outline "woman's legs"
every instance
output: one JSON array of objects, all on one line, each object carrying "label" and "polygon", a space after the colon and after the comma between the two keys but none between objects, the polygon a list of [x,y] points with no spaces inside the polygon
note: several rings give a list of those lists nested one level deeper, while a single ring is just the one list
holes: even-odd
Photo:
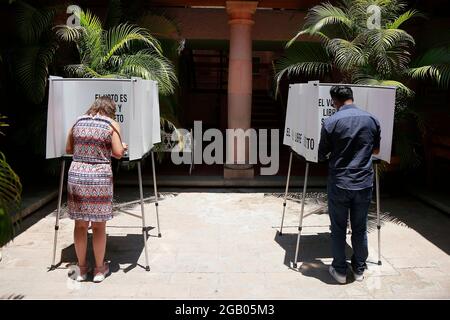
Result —
[{"label": "woman's legs", "polygon": [[87,233],[89,222],[87,221],[79,220],[75,220],[74,235],[74,239],[75,249],[78,260],[78,265],[83,267],[87,265],[86,257],[87,245]]},{"label": "woman's legs", "polygon": [[99,268],[103,267],[104,263],[104,259],[106,246],[106,222],[92,222],[93,238],[93,245],[95,260],[96,267]]}]

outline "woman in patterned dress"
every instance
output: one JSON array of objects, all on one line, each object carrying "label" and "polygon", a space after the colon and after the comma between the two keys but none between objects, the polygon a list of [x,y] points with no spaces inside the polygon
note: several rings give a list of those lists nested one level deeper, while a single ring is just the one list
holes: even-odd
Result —
[{"label": "woman in patterned dress", "polygon": [[74,235],[75,248],[78,261],[79,273],[76,277],[77,282],[86,280],[89,269],[86,259],[87,243],[87,231],[90,222],[93,232],[93,247],[95,259],[94,282],[102,282],[109,272],[109,266],[104,260],[106,245],[106,221],[112,218],[113,181],[111,165],[111,156],[120,159],[127,148],[126,144],[121,141],[119,124],[113,120],[115,118],[116,106],[113,100],[107,97],[100,97],[94,102],[85,115],[79,117],[69,133],[65,152],[74,156],[68,174],[68,206],[70,219],[75,220]]}]

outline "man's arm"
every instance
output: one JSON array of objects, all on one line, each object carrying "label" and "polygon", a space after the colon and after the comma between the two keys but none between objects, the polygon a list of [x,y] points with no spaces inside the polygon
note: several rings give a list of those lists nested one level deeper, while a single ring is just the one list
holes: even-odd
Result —
[{"label": "man's arm", "polygon": [[328,160],[327,156],[330,152],[330,142],[328,137],[328,133],[325,128],[325,126],[323,123],[321,130],[321,134],[318,152],[318,159],[320,162],[324,162]]}]

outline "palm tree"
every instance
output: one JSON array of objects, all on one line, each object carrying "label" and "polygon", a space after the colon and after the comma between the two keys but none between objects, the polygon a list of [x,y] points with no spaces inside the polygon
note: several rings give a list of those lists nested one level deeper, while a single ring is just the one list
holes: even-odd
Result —
[{"label": "palm tree", "polygon": [[429,49],[411,63],[411,68],[406,72],[414,79],[427,79],[443,89],[450,87],[450,44],[448,44]]},{"label": "palm tree", "polygon": [[17,81],[28,100],[35,104],[41,103],[45,97],[48,74],[48,67],[52,63],[58,47],[55,37],[51,29],[55,13],[54,9],[45,8],[41,9],[36,8],[23,1],[17,1],[15,5],[17,6],[17,27],[16,31],[18,36],[18,45],[14,52],[12,60],[13,64],[14,74]]},{"label": "palm tree", "polygon": [[[450,82],[450,48],[442,49],[434,49],[424,54],[424,56],[412,62],[411,58],[415,44],[414,38],[402,28],[405,23],[413,18],[424,17],[418,10],[407,10],[407,3],[402,0],[343,0],[339,6],[335,6],[329,3],[323,3],[311,8],[306,16],[304,26],[287,44],[286,54],[275,63],[277,87],[284,76],[302,75],[308,77],[322,77],[340,78],[342,82],[371,85],[385,85],[397,87],[396,109],[396,120],[409,115],[418,116],[407,107],[414,95],[414,91],[409,87],[410,79],[429,79],[443,87],[448,87]],[[380,24],[375,28],[369,28],[368,21],[369,16],[368,9],[372,5],[377,5],[380,10]],[[417,157],[415,150],[409,147],[409,154],[404,153],[403,164]],[[306,36],[313,38],[315,42],[294,43],[298,39]],[[403,139],[397,135],[398,141]]]},{"label": "palm tree", "polygon": [[117,78],[129,78],[133,76],[154,80],[158,82],[160,93],[164,95],[173,93],[177,80],[172,63],[164,57],[159,41],[152,36],[146,29],[127,23],[122,23],[107,30],[103,29],[100,19],[88,11],[81,11],[77,14],[81,25],[73,27],[65,25],[57,26],[56,34],[63,40],[75,43],[79,53],[80,63],[66,66],[66,70],[71,74],[80,77]]},{"label": "palm tree", "polygon": [[[416,61],[413,66],[410,65],[412,53],[415,43],[414,38],[401,27],[404,23],[416,17],[424,17],[418,10],[406,10],[406,2],[401,0],[343,0],[340,7],[327,3],[318,5],[309,10],[303,28],[287,43],[288,48],[299,38],[306,35],[318,39],[317,43],[305,43],[296,50],[288,50],[286,55],[276,63],[277,79],[278,83],[284,75],[302,74],[309,76],[323,76],[335,71],[340,74],[344,82],[364,84],[393,85],[398,87],[400,93],[410,97],[413,93],[407,85],[407,81],[411,78],[430,78],[441,86],[448,86],[450,77],[450,65],[449,48],[443,49],[434,49],[424,55],[422,59]],[[380,28],[368,28],[368,17],[367,8],[372,5],[377,5],[381,11]]]},{"label": "palm tree", "polygon": [[[19,177],[17,175],[7,162],[4,154],[0,151],[0,247],[9,241],[13,235],[13,226],[10,214],[11,211],[17,208],[20,203],[22,187]],[[9,126],[3,121],[5,117],[0,115],[0,127]],[[0,135],[5,134],[0,130]]]}]

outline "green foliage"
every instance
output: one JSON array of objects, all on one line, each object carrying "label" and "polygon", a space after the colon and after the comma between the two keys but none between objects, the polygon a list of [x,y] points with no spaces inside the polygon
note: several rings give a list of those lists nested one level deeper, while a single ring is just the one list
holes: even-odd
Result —
[{"label": "green foliage", "polygon": [[407,71],[408,75],[415,79],[426,79],[431,81],[441,88],[446,88],[450,87],[450,45],[428,49],[425,53],[420,56],[416,60],[412,62],[412,66]]},{"label": "green foliage", "polygon": [[[413,18],[424,17],[418,10],[406,10],[406,2],[399,0],[347,0],[342,2],[339,8],[327,2],[313,7],[307,14],[303,28],[286,44],[289,48],[300,36],[307,35],[318,39],[323,51],[327,52],[329,56],[326,61],[323,54],[317,54],[318,58],[314,60],[309,50],[305,50],[306,44],[300,49],[293,51],[287,51],[286,56],[276,63],[277,78],[278,82],[284,74],[291,75],[299,74],[320,76],[334,69],[338,71],[345,82],[367,84],[394,85],[398,87],[399,94],[411,97],[414,93],[408,86],[407,82],[411,79],[425,79],[430,80],[442,87],[448,87],[450,83],[450,47],[432,48],[411,64],[411,57],[415,44],[414,38],[400,27]],[[381,12],[381,24],[379,29],[368,29],[367,24],[368,15],[367,8],[372,4],[380,6]]]},{"label": "green foliage", "polygon": [[20,203],[20,197],[22,190],[22,186],[19,178],[7,162],[4,154],[0,151],[0,246],[8,242],[13,235],[13,228],[10,213],[12,210],[17,209]]},{"label": "green foliage", "polygon": [[300,74],[310,77],[320,76],[321,77],[332,72],[332,64],[328,53],[320,43],[310,42],[300,42],[302,43],[297,43],[287,49],[285,55],[279,59],[276,63],[277,72],[276,77],[277,84],[279,84],[282,78],[285,76],[289,77],[293,75]]},{"label": "green foliage", "polygon": [[80,63],[67,66],[66,69],[69,73],[78,77],[85,77],[128,78],[135,76],[157,81],[160,93],[165,95],[173,93],[177,80],[172,63],[164,57],[159,41],[151,35],[148,30],[132,24],[122,23],[112,27],[108,30],[104,30],[100,19],[88,11],[81,11],[79,14],[80,26],[72,27],[65,25],[57,26],[56,34],[61,39],[76,44],[80,58]]},{"label": "green foliage", "polygon": [[[302,28],[288,43],[285,55],[275,63],[276,79],[278,84],[284,76],[302,75],[312,78],[321,78],[326,75],[341,78],[342,82],[359,84],[397,86],[396,109],[396,121],[412,115],[413,111],[408,108],[414,93],[409,86],[411,79],[428,80],[443,88],[448,88],[450,84],[450,46],[430,49],[414,61],[410,61],[415,47],[415,40],[403,27],[405,23],[415,18],[424,18],[423,14],[416,10],[407,10],[407,2],[402,0],[343,0],[337,7],[327,2],[318,5],[309,10]],[[394,138],[397,142],[397,152],[403,156],[401,164],[409,163],[412,167],[417,165],[417,154],[411,140],[397,136],[402,134],[395,131]],[[381,10],[380,28],[368,28],[369,5],[377,5]],[[304,42],[299,45],[296,40],[307,35],[317,40],[317,42]],[[418,121],[417,115],[412,116]]]},{"label": "green foliage", "polygon": [[[13,237],[13,227],[10,212],[15,209],[17,209],[20,203],[22,187],[19,177],[17,175],[7,162],[4,154],[0,151],[0,246],[8,242]],[[9,125],[3,121],[7,118],[1,115],[0,115],[0,127],[5,127]],[[4,133],[0,131],[0,134],[4,135]]]},{"label": "green foliage", "polygon": [[[308,12],[304,26],[286,46],[291,47],[295,40],[304,35],[308,35],[317,38],[322,48],[328,55],[328,59],[324,60],[324,55],[319,55],[319,59],[312,61],[309,52],[304,50],[296,50],[289,58],[291,65],[284,63],[283,59],[277,62],[276,67],[278,78],[284,74],[300,74],[320,76],[335,70],[339,72],[344,82],[366,84],[396,85],[400,94],[411,97],[413,93],[404,81],[406,77],[412,50],[415,44],[413,37],[400,27],[409,20],[422,15],[416,10],[403,11],[406,7],[404,1],[396,0],[348,0],[342,2],[341,6],[337,7],[329,3],[320,4],[314,7]],[[368,15],[367,8],[373,4],[378,5],[381,9],[381,25],[379,29],[368,29],[367,24]],[[306,58],[308,62],[308,68],[298,68],[299,63],[304,63]]]},{"label": "green foliage", "polygon": [[4,120],[8,117],[1,115],[0,116],[0,135],[5,135],[3,131],[1,131],[1,128],[3,127],[7,127],[9,126],[6,122],[2,121]]},{"label": "green foliage", "polygon": [[17,15],[16,28],[19,44],[13,60],[14,73],[18,83],[25,94],[26,98],[33,103],[38,104],[42,102],[45,96],[48,76],[48,66],[52,63],[58,46],[51,29],[55,12],[49,9],[38,9],[22,1],[17,1]]}]

